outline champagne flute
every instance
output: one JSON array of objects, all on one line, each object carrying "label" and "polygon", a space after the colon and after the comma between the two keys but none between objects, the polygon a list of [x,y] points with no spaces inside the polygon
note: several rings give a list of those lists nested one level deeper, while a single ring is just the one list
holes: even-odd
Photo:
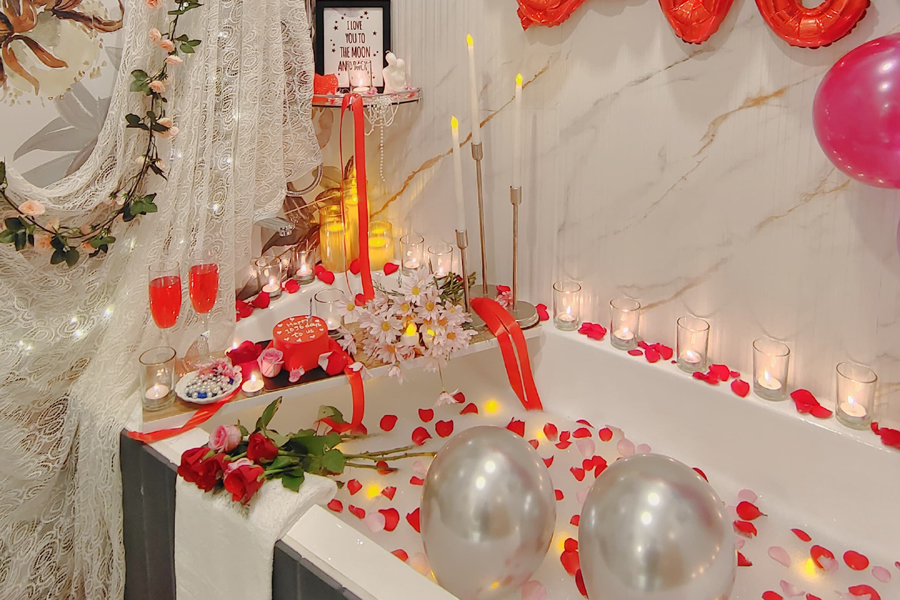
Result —
[{"label": "champagne flute", "polygon": [[149,301],[151,313],[155,323],[162,333],[165,346],[171,346],[169,339],[169,331],[176,323],[180,312],[182,301],[182,293],[179,263],[173,260],[162,260],[152,263],[149,267]]},{"label": "champagne flute", "polygon": [[214,254],[209,250],[205,250],[198,253],[193,260],[189,273],[189,289],[191,302],[195,311],[200,317],[203,329],[197,343],[198,355],[198,366],[210,362],[211,358],[209,350],[209,314],[214,306],[216,301],[219,283],[219,267],[215,260]]}]

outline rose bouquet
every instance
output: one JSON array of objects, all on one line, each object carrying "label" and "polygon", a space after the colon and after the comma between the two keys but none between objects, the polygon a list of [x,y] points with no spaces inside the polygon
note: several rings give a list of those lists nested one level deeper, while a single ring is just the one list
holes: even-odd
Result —
[{"label": "rose bouquet", "polygon": [[[207,445],[184,451],[177,472],[185,481],[196,484],[203,491],[212,491],[224,488],[236,503],[247,504],[267,480],[280,479],[285,488],[298,491],[307,473],[325,476],[341,475],[346,467],[374,469],[384,472],[396,471],[389,464],[392,460],[420,456],[435,456],[429,452],[407,452],[415,447],[410,446],[383,451],[346,454],[338,448],[341,443],[356,436],[331,432],[321,435],[314,429],[304,429],[284,436],[268,427],[282,401],[280,396],[268,406],[257,421],[254,430],[250,433],[242,424],[220,426],[211,433]],[[324,406],[320,410],[320,418],[329,417],[335,422],[343,424],[343,416],[337,408]]]}]

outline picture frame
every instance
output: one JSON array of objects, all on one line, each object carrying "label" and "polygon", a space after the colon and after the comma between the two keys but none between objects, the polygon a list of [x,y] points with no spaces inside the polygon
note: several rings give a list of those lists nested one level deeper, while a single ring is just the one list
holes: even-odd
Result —
[{"label": "picture frame", "polygon": [[[316,72],[320,75],[333,74],[338,75],[338,89],[363,89],[367,73],[370,80],[368,87],[375,87],[380,93],[384,88],[382,69],[386,66],[385,56],[391,49],[391,0],[317,0],[315,7],[316,28],[315,45]],[[351,85],[350,77],[353,76],[356,85]]]}]

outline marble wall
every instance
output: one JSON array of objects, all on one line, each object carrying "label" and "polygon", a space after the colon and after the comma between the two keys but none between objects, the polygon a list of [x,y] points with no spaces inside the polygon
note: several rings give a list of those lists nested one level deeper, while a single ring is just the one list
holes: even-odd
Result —
[{"label": "marble wall", "polygon": [[[414,84],[423,87],[424,99],[418,106],[401,108],[385,133],[384,182],[375,181],[374,209],[406,229],[414,228],[432,240],[453,240],[454,216],[449,121],[454,113],[469,131],[465,34],[473,33],[483,71],[480,97],[485,138],[490,268],[497,283],[511,280],[511,211],[508,196],[511,168],[511,103],[516,72],[525,76],[525,198],[522,214],[521,279],[527,299],[550,304],[552,281],[569,276],[585,285],[587,319],[607,322],[609,298],[623,293],[644,303],[642,335],[647,340],[674,344],[676,317],[689,312],[712,321],[711,357],[745,373],[751,368],[751,340],[766,334],[786,341],[793,351],[792,386],[809,388],[824,401],[834,398],[834,364],[849,359],[873,365],[880,377],[881,421],[900,424],[900,273],[897,245],[900,192],[872,189],[850,180],[831,166],[815,142],[810,107],[820,78],[842,54],[870,39],[900,29],[900,4],[876,0],[855,32],[831,47],[814,50],[791,48],[770,32],[751,0],[736,2],[719,32],[704,46],[685,45],[674,36],[655,1],[649,0],[588,0],[565,25],[521,31],[512,0],[393,0],[395,52],[409,60]],[[464,160],[470,232],[477,228],[473,161]],[[369,138],[372,179],[378,176],[379,132]],[[329,160],[337,164],[336,144],[329,145]]]}]

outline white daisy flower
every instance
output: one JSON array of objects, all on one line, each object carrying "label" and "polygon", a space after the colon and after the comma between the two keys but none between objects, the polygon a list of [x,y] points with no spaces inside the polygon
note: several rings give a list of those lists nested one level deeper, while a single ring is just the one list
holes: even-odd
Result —
[{"label": "white daisy flower", "polygon": [[349,365],[349,368],[354,371],[359,373],[363,381],[367,380],[372,378],[372,376],[367,368],[361,362],[357,361]]},{"label": "white daisy flower", "polygon": [[375,315],[375,324],[370,330],[375,339],[382,344],[392,344],[396,342],[400,335],[400,330],[401,324],[399,320],[391,315]]},{"label": "white daisy flower", "polygon": [[438,292],[435,288],[430,288],[422,297],[416,310],[417,316],[424,321],[436,321],[442,313],[442,306]]},{"label": "white daisy flower", "polygon": [[434,405],[435,407],[452,404],[456,404],[456,399],[449,393],[445,391],[442,391]]},{"label": "white daisy flower", "polygon": [[420,269],[403,280],[400,291],[406,301],[412,302],[418,305],[422,298],[428,291],[429,287],[433,285],[433,279],[426,269]]},{"label": "white daisy flower", "polygon": [[403,384],[404,380],[403,372],[400,366],[395,364],[389,368],[388,375],[397,379],[399,383]]},{"label": "white daisy flower", "polygon": [[353,323],[358,321],[362,312],[352,299],[339,303],[338,308],[338,312],[343,318],[343,323]]}]

